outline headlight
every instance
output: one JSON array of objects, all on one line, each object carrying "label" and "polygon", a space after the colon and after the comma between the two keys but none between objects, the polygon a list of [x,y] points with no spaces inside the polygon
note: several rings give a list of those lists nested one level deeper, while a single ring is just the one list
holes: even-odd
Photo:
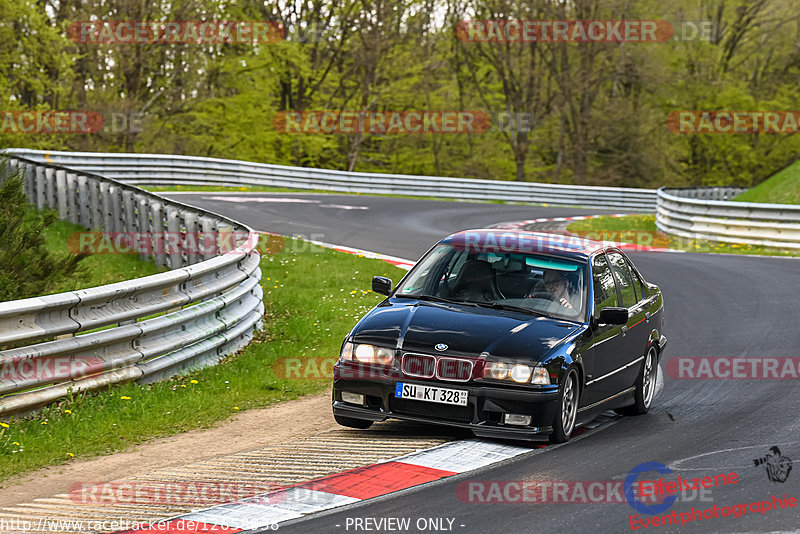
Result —
[{"label": "headlight", "polygon": [[511,365],[505,363],[499,362],[491,362],[484,370],[484,378],[490,378],[499,380],[503,380],[509,377]]},{"label": "headlight", "polygon": [[549,375],[546,369],[542,367],[534,367],[522,364],[513,364],[501,362],[489,362],[484,369],[484,378],[488,378],[498,380],[511,380],[518,383],[529,383],[541,385],[546,385],[550,384],[550,380]]},{"label": "headlight", "polygon": [[378,347],[368,344],[355,344],[348,342],[343,347],[340,357],[341,361],[357,361],[361,363],[389,365],[393,364],[394,359],[394,350],[382,347]]},{"label": "headlight", "polygon": [[546,385],[551,385],[550,376],[546,368],[540,367],[535,367],[533,371],[533,376],[531,380],[531,384]]},{"label": "headlight", "polygon": [[512,367],[510,375],[512,380],[519,383],[527,383],[532,375],[532,369],[530,366],[517,364]]},{"label": "headlight", "polygon": [[353,357],[353,343],[349,342],[345,342],[343,346],[340,356],[340,361],[352,361]]}]

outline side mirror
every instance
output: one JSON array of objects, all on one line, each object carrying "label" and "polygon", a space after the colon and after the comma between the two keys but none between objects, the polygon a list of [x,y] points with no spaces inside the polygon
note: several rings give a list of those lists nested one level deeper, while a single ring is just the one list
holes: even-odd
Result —
[{"label": "side mirror", "polygon": [[374,276],[372,280],[372,291],[387,296],[391,294],[392,288],[393,283],[391,279],[384,277],[378,276]]},{"label": "side mirror", "polygon": [[628,309],[621,307],[605,307],[600,311],[599,318],[599,323],[604,324],[619,325],[626,324],[628,320]]}]

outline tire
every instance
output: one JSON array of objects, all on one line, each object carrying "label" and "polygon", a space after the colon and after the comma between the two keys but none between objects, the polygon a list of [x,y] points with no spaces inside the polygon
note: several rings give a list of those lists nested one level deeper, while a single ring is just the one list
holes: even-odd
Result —
[{"label": "tire", "polygon": [[629,416],[642,415],[647,413],[651,405],[654,396],[658,371],[658,360],[656,348],[651,346],[646,354],[641,373],[636,380],[635,401],[633,405],[622,408],[615,411],[619,414]]},{"label": "tire", "polygon": [[574,430],[579,402],[580,390],[577,371],[573,368],[569,368],[560,387],[559,400],[559,409],[553,425],[554,431],[550,438],[551,443],[563,443],[569,440]]},{"label": "tire", "polygon": [[367,429],[372,425],[373,421],[353,418],[338,415],[334,413],[334,419],[339,425],[351,428],[360,429]]}]

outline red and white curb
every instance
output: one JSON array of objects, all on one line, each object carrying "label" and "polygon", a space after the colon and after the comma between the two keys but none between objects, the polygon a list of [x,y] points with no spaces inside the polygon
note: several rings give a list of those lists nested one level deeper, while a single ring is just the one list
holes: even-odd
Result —
[{"label": "red and white curb", "polygon": [[383,260],[402,269],[409,270],[414,266],[415,262],[407,259],[392,256],[370,251],[349,247],[321,242],[317,241],[309,240],[307,241],[315,245],[336,250],[342,252],[359,255],[367,258]]},{"label": "red and white curb", "polygon": [[[379,259],[405,270],[409,270],[414,266],[415,262],[410,260],[393,256],[365,250],[313,240],[303,239],[307,242],[325,248],[331,249],[350,254],[358,255],[372,259]],[[280,234],[264,231],[258,231],[259,234],[286,237]]]},{"label": "red and white curb", "polygon": [[[536,224],[563,222],[569,222],[604,217],[625,217],[632,214],[604,214],[602,215],[596,215],[565,217],[529,219],[529,220],[498,223],[492,228],[511,230],[521,230],[531,225]],[[618,241],[604,241],[605,244],[616,247],[623,250],[638,252],[654,252],[683,253],[687,251],[661,247],[655,247]],[[575,236],[575,239],[582,239],[580,235],[570,234]],[[548,230],[542,230],[544,233]]]},{"label": "red and white curb", "polygon": [[538,223],[559,222],[568,222],[603,217],[623,217],[630,214],[609,214],[605,215],[597,215],[581,216],[531,219],[522,221],[504,222],[493,225],[494,228],[505,229],[513,229],[517,230],[529,225]]},{"label": "red and white curb", "polygon": [[325,477],[288,488],[277,490],[266,495],[181,516],[185,520],[249,530],[271,526],[307,515],[385,495],[497,463],[531,451],[530,448],[470,439],[452,442],[430,449]]},{"label": "red and white curb", "polygon": [[143,534],[167,533],[174,534],[187,534],[211,532],[233,533],[268,527],[274,529],[281,523],[315,513],[385,495],[462,473],[482,468],[533,451],[529,448],[475,439],[467,439],[447,443],[443,445],[313,480],[238,501],[186,514],[146,527],[123,532]]},{"label": "red and white curb", "polygon": [[[539,449],[547,447],[543,444],[526,447],[479,439],[465,439],[447,443],[439,446],[280,489],[231,503],[223,504],[171,518],[148,527],[144,526],[116,534],[165,534],[234,533],[266,528],[277,529],[281,523],[347,505],[382,496],[442,479],[481,469]],[[611,412],[606,412],[575,432],[576,436],[618,418]]]}]

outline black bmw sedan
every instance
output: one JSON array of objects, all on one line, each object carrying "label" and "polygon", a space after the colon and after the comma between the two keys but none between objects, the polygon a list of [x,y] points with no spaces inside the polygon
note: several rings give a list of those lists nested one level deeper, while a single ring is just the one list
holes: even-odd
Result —
[{"label": "black bmw sedan", "polygon": [[333,412],[338,424],[359,429],[390,418],[467,428],[478,436],[533,440],[549,436],[552,442],[566,442],[577,428],[609,408],[627,415],[646,414],[655,394],[658,363],[667,342],[663,330],[663,300],[659,288],[646,280],[621,249],[600,243],[561,235],[516,231],[481,229],[454,233],[433,246],[394,288],[390,279],[375,276],[371,289],[388,297],[363,317],[344,340],[334,371]]}]

